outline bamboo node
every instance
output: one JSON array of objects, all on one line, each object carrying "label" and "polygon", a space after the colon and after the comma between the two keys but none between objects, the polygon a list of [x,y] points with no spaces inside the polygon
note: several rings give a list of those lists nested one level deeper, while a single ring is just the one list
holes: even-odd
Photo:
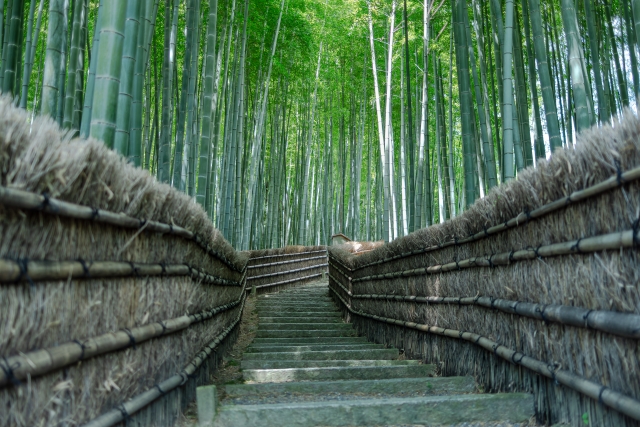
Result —
[{"label": "bamboo node", "polygon": [[97,208],[90,208],[92,209],[92,213],[91,220],[96,220],[100,215],[99,209]]},{"label": "bamboo node", "polygon": [[640,217],[634,221],[632,225],[632,232],[633,230],[632,238],[632,242],[633,246],[637,248],[640,244],[640,238],[639,240],[640,234]]},{"label": "bamboo node", "polygon": [[127,425],[130,418],[130,415],[126,409],[127,408],[123,405],[125,404],[123,403],[119,405],[118,404],[117,408],[120,412],[122,416],[122,421],[124,421],[125,425]]}]

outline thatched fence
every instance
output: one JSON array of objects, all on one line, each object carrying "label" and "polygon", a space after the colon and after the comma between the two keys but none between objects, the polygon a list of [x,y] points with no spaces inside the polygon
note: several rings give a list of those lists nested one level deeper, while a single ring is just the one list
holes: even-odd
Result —
[{"label": "thatched fence", "polygon": [[211,224],[207,216],[190,198],[156,181],[143,171],[135,169],[98,141],[69,140],[47,119],[37,119],[30,130],[28,116],[2,99],[0,106],[0,325],[0,427],[77,425],[98,426],[126,425],[130,420],[137,425],[172,426],[181,409],[194,398],[196,386],[208,382],[225,348],[234,341],[246,293],[246,254],[236,253]]},{"label": "thatched fence", "polygon": [[574,426],[637,426],[640,419],[640,267],[640,120],[630,115],[621,123],[583,134],[575,149],[556,152],[550,161],[539,163],[537,169],[523,171],[517,180],[498,188],[454,220],[422,230],[358,257],[338,248],[329,248],[330,291],[362,335],[403,349],[409,357],[422,358],[439,365],[441,375],[474,375],[486,392],[528,390],[535,394],[538,420],[548,423],[567,422]]},{"label": "thatched fence", "polygon": [[313,246],[309,247],[297,246],[288,246],[283,248],[245,252],[249,258],[246,277],[248,289],[255,289],[257,293],[273,292],[300,285],[320,279],[327,273],[328,265],[327,250],[326,246]]}]

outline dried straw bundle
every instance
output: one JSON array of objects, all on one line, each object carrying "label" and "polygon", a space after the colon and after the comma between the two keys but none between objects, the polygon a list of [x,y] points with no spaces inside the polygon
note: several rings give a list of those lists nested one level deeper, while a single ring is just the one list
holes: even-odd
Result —
[{"label": "dried straw bundle", "polygon": [[258,292],[273,292],[307,283],[318,279],[327,269],[327,254],[325,246],[314,246],[310,247],[296,246],[289,246],[282,248],[267,250],[260,250],[247,252],[250,258],[247,269],[247,287],[255,287]]},{"label": "dried straw bundle", "polygon": [[[19,367],[5,362],[15,356],[35,350],[53,348],[77,340],[81,343],[109,332],[140,327],[210,310],[237,301],[243,293],[243,287],[221,285],[242,282],[247,256],[236,252],[212,226],[205,212],[188,197],[155,180],[144,171],[133,168],[126,161],[97,141],[72,139],[47,118],[38,118],[30,128],[27,114],[11,105],[10,100],[0,99],[0,186],[34,193],[78,205],[135,218],[144,226],[144,221],[165,223],[164,229],[181,228],[197,236],[197,241],[176,233],[161,234],[156,227],[135,229],[89,219],[67,217],[0,204],[0,256],[10,264],[29,265],[42,261],[87,265],[93,263],[134,263],[167,266],[188,265],[201,273],[185,269],[179,274],[116,276],[48,279],[0,284],[0,358],[4,374],[10,379],[12,370]],[[138,343],[132,338],[130,348],[88,359],[70,367],[0,388],[0,406],[6,409],[0,419],[0,426],[79,424],[86,422],[176,374],[205,346],[236,319],[241,306],[235,306],[179,331]],[[179,397],[192,398],[194,386],[207,379],[217,360],[213,358],[206,361],[186,384],[138,415],[159,425],[171,424],[178,408],[170,402],[177,395],[180,406],[188,402]],[[226,340],[234,339],[235,332],[231,332]]]},{"label": "dried straw bundle", "polygon": [[[622,122],[583,133],[576,148],[555,153],[552,159],[520,174],[518,180],[497,188],[458,218],[420,231],[358,257],[338,248],[330,248],[330,282],[338,301],[343,300],[356,312],[463,333],[473,333],[548,364],[552,370],[568,371],[632,398],[640,399],[640,342],[630,327],[630,337],[625,338],[606,331],[587,328],[598,311],[640,315],[640,255],[637,250],[640,207],[640,183],[624,172],[640,167],[640,120],[628,113]],[[637,421],[571,389],[500,358],[461,337],[422,331],[349,313],[357,328],[372,339],[402,347],[408,355],[440,364],[443,375],[475,375],[487,391],[506,390],[532,390],[536,395],[539,420],[552,423],[560,421],[581,422],[585,413],[592,425],[613,426],[637,426]],[[585,327],[562,324],[544,315],[550,305],[586,309]],[[519,310],[507,311],[494,306],[497,300],[539,304],[540,317],[528,316]],[[571,194],[607,180],[612,183],[605,192],[596,192],[578,202],[566,201]],[[564,198],[537,217],[525,214]],[[490,304],[462,304],[462,299],[476,301],[488,297]],[[423,301],[393,297],[397,295],[423,297]],[[446,302],[431,297],[450,298]]]}]

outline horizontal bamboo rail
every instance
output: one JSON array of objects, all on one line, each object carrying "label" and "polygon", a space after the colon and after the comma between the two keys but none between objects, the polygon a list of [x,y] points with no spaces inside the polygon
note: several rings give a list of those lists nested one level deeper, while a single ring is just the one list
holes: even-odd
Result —
[{"label": "horizontal bamboo rail", "polygon": [[[265,288],[293,283],[313,278],[322,276],[322,273],[318,274],[314,274],[301,277],[287,280],[273,283],[255,286],[255,289],[260,289]],[[252,288],[247,288],[248,292]]]},{"label": "horizontal bamboo rail", "polygon": [[254,280],[262,278],[271,277],[282,275],[290,274],[294,273],[323,267],[327,267],[329,263],[321,263],[323,264],[318,264],[311,266],[298,269],[285,271],[266,274],[251,277],[247,277],[247,280]]},{"label": "horizontal bamboo rail", "polygon": [[242,286],[240,281],[229,280],[214,276],[186,264],[169,265],[161,264],[150,264],[108,261],[95,261],[91,262],[79,261],[29,261],[21,260],[17,261],[0,259],[0,283],[8,283],[61,280],[140,276],[144,277],[151,276],[189,276],[195,280],[200,280],[207,284],[223,286]]},{"label": "horizontal bamboo rail", "polygon": [[[238,315],[234,322],[207,345],[189,362],[181,372],[172,376],[144,392],[121,404],[84,425],[83,427],[111,427],[123,421],[153,402],[178,387],[185,384],[188,380],[217,347],[240,322],[246,297],[242,299],[242,304]],[[242,295],[247,295],[243,291]]]},{"label": "horizontal bamboo rail", "polygon": [[418,255],[453,246],[474,242],[529,222],[542,217],[576,203],[605,193],[609,191],[623,186],[623,185],[640,179],[640,166],[626,172],[615,175],[602,182],[575,192],[567,196],[528,212],[523,212],[502,224],[496,225],[464,238],[450,240],[437,245],[419,249],[399,254],[392,257],[372,262],[353,269],[343,266],[351,271],[355,271],[411,256]]},{"label": "horizontal bamboo rail", "polygon": [[640,401],[634,398],[612,390],[607,387],[584,378],[572,372],[561,369],[556,369],[554,365],[538,360],[499,344],[481,335],[466,331],[462,331],[378,316],[355,310],[330,286],[331,291],[335,294],[350,313],[381,322],[450,338],[465,340],[479,346],[512,363],[526,368],[566,386],[584,395],[601,402],[607,406],[633,419],[640,421]]},{"label": "horizontal bamboo rail", "polygon": [[259,260],[269,258],[287,257],[294,256],[306,255],[320,253],[327,253],[326,249],[322,250],[293,253],[285,254],[269,255],[251,258],[250,258],[249,262],[256,260]]},{"label": "horizontal bamboo rail", "polygon": [[594,310],[571,306],[552,304],[543,304],[501,299],[496,299],[490,296],[458,297],[414,296],[379,294],[355,294],[348,290],[329,272],[329,277],[335,281],[352,299],[375,300],[429,304],[449,304],[459,306],[469,306],[473,305],[501,311],[507,313],[535,319],[550,323],[556,323],[576,327],[596,330],[627,338],[640,339],[640,315],[602,310]]},{"label": "horizontal bamboo rail", "polygon": [[508,265],[515,261],[530,260],[541,258],[573,254],[590,253],[598,251],[615,249],[630,248],[640,244],[639,233],[640,229],[635,229],[607,234],[565,242],[507,252],[499,253],[484,257],[474,257],[441,265],[436,265],[397,272],[366,276],[352,279],[353,283],[377,280],[391,279],[429,274],[436,274],[468,268],[481,267],[494,267],[500,265]]},{"label": "horizontal bamboo rail", "polygon": [[123,350],[137,344],[186,329],[193,325],[210,319],[237,306],[242,302],[244,291],[237,300],[202,312],[148,324],[130,329],[107,333],[81,342],[77,340],[49,348],[30,352],[7,358],[0,362],[0,387],[19,382],[27,378],[47,374],[78,362],[119,350]]},{"label": "horizontal bamboo rail", "polygon": [[49,197],[46,193],[41,195],[21,190],[0,186],[0,204],[14,208],[39,211],[68,218],[93,221],[118,227],[178,236],[188,240],[192,240],[210,255],[218,259],[229,268],[240,273],[243,269],[237,267],[222,254],[213,249],[202,237],[184,228],[171,224],[165,224],[157,221],[138,219],[122,213],[117,213],[76,204]]},{"label": "horizontal bamboo rail", "polygon": [[327,255],[322,256],[312,257],[285,261],[270,263],[261,264],[248,266],[247,269],[252,269],[268,267],[295,263],[305,262],[318,259],[326,259]]}]

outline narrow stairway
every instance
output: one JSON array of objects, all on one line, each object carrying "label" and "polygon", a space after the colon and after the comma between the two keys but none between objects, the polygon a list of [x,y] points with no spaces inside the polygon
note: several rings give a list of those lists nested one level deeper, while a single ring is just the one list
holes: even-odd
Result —
[{"label": "narrow stairway", "polygon": [[257,301],[259,325],[255,339],[244,354],[241,366],[245,383],[225,386],[225,397],[218,407],[214,426],[332,426],[447,425],[515,425],[510,423],[526,423],[533,415],[533,397],[527,394],[476,394],[476,383],[472,377],[432,377],[435,367],[412,360],[399,360],[398,350],[371,343],[363,337],[358,337],[350,324],[343,323],[337,307],[330,298],[326,280],[277,293],[260,296]]}]

